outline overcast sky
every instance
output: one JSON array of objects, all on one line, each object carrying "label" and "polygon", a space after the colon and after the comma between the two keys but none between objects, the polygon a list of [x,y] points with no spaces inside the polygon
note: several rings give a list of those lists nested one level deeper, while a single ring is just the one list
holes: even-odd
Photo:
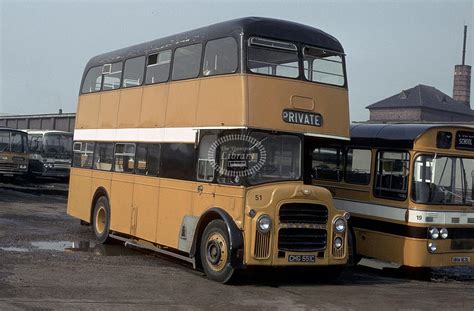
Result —
[{"label": "overcast sky", "polygon": [[339,39],[346,51],[351,113],[351,119],[355,121],[368,119],[368,111],[363,107],[418,84],[432,85],[451,96],[452,90],[454,65],[461,63],[462,35],[464,22],[469,25],[467,64],[473,65],[473,1],[294,1],[125,1],[44,1],[38,0],[22,1],[0,0],[0,113],[16,114],[57,112],[60,107],[66,112],[75,112],[81,74],[86,63],[94,55],[221,21],[247,16],[264,16],[294,21],[322,29]]}]

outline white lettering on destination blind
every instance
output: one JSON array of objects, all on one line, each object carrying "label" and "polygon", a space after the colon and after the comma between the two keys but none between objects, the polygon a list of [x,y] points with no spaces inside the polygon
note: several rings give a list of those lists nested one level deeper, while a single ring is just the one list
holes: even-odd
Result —
[{"label": "white lettering on destination blind", "polygon": [[317,114],[297,111],[284,110],[283,113],[282,117],[285,122],[290,123],[308,125],[317,126],[321,126],[321,116]]}]

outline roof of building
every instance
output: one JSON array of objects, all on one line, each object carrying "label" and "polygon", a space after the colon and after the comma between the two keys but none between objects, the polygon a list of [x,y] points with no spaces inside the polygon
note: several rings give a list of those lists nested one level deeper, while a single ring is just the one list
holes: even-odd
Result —
[{"label": "roof of building", "polygon": [[[359,146],[373,147],[396,148],[412,149],[415,141],[417,138],[428,130],[434,128],[443,128],[451,125],[446,124],[429,124],[425,123],[413,124],[372,124],[364,123],[362,124],[353,124],[350,128],[351,144]],[[468,126],[460,126],[468,130],[473,130],[473,128]]]},{"label": "roof of building", "polygon": [[430,86],[419,84],[419,85],[382,100],[366,107],[368,109],[399,108],[428,108],[443,111],[474,116],[474,111],[465,105],[455,100],[446,94],[435,88]]},{"label": "roof of building", "polygon": [[201,42],[211,39],[216,39],[228,36],[238,37],[242,35],[247,36],[260,36],[272,39],[277,39],[306,44],[342,53],[344,53],[343,47],[336,38],[316,28],[293,22],[276,19],[260,17],[246,17],[222,22],[147,42],[135,45],[93,57],[86,66],[85,71],[92,67],[146,54],[153,52]]}]

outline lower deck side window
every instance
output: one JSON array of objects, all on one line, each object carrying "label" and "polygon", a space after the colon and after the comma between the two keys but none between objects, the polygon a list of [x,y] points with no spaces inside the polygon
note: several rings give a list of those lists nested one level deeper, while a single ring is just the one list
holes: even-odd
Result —
[{"label": "lower deck side window", "polygon": [[377,156],[377,167],[374,191],[375,196],[392,199],[403,200],[407,199],[409,167],[409,152],[380,151]]}]

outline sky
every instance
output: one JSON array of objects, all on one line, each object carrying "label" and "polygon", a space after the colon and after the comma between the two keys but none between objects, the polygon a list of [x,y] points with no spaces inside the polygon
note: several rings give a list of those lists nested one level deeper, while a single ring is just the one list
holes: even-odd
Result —
[{"label": "sky", "polygon": [[419,84],[431,85],[452,96],[454,65],[461,63],[463,28],[464,24],[469,25],[466,62],[473,66],[474,16],[474,1],[286,1],[161,1],[157,0],[113,1],[48,1],[36,0],[24,1],[0,0],[0,114],[56,113],[60,108],[65,112],[75,112],[80,81],[84,67],[89,59],[98,54],[218,22],[246,16],[262,16],[288,20],[316,27],[334,36],[343,44],[346,54],[351,120],[360,121],[369,119],[366,106]]}]

